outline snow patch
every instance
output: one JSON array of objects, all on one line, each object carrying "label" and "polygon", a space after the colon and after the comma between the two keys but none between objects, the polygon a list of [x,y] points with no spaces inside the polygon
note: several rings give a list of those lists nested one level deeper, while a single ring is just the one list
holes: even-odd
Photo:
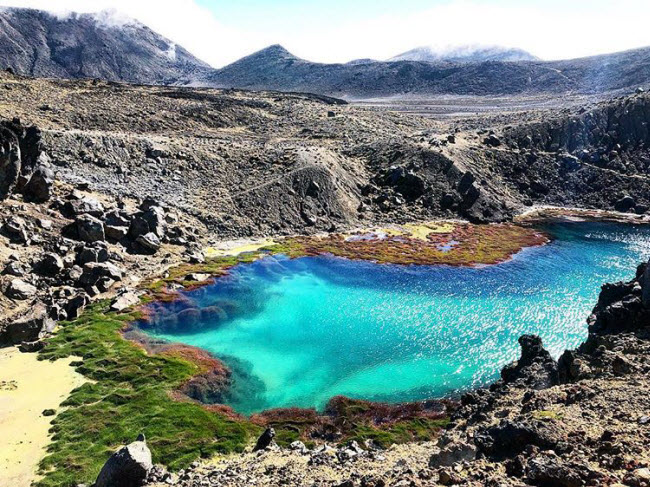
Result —
[{"label": "snow patch", "polygon": [[165,56],[172,61],[176,61],[177,57],[176,49],[176,45],[175,43],[171,43],[168,48],[166,52],[165,50]]}]

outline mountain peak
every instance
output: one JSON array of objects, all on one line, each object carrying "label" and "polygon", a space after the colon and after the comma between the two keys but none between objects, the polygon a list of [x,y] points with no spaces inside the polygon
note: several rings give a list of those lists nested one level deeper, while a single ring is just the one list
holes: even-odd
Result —
[{"label": "mountain peak", "polygon": [[254,53],[247,57],[269,57],[287,59],[299,59],[291,53],[289,51],[279,44],[273,44]]},{"label": "mountain peak", "polygon": [[109,80],[142,83],[163,83],[185,78],[200,70],[208,70],[209,66],[172,41],[158,34],[139,22],[115,10],[106,10],[94,13],[56,12],[13,7],[0,9],[0,67],[10,67],[17,73],[25,75],[68,78],[100,78]]}]

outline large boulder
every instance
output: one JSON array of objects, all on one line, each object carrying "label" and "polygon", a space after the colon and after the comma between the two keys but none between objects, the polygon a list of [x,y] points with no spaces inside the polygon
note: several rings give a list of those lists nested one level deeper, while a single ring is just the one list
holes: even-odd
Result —
[{"label": "large boulder", "polygon": [[9,284],[6,289],[5,293],[9,298],[17,300],[25,300],[29,299],[34,296],[37,292],[37,288],[34,286],[20,279],[13,279]]},{"label": "large boulder", "polygon": [[62,303],[67,319],[71,320],[79,317],[83,312],[85,308],[90,302],[90,297],[85,293],[81,293],[68,298]]},{"label": "large boulder", "polygon": [[104,225],[102,221],[88,214],[77,216],[76,222],[76,226],[79,239],[85,242],[91,243],[105,240],[105,234]]},{"label": "large boulder", "polygon": [[50,199],[55,178],[54,172],[50,169],[40,165],[32,174],[29,180],[23,189],[23,194],[26,201],[41,203],[48,201]]},{"label": "large boulder", "polygon": [[63,213],[67,216],[71,218],[86,214],[88,214],[99,218],[104,212],[104,207],[97,199],[90,197],[81,197],[79,198],[70,200],[63,206]]},{"label": "large boulder", "polygon": [[138,487],[144,485],[148,474],[153,467],[151,452],[147,446],[142,434],[137,440],[121,448],[111,456],[102,468],[95,483],[95,487]]},{"label": "large boulder", "polygon": [[27,226],[26,222],[23,218],[16,216],[12,216],[6,220],[1,229],[2,234],[9,238],[12,242],[17,243],[25,243],[29,240],[29,236],[27,232]]},{"label": "large boulder", "polygon": [[54,329],[55,323],[48,315],[48,310],[44,305],[38,304],[32,308],[28,314],[3,326],[0,324],[0,346],[5,346],[19,344],[22,342],[31,342],[37,340]]},{"label": "large boulder", "polygon": [[537,421],[515,421],[504,419],[497,425],[479,427],[475,433],[474,440],[479,452],[498,458],[503,458],[515,456],[531,446],[537,447],[543,450],[552,449],[556,451],[567,449],[566,432],[561,430],[559,426],[547,422]]},{"label": "large boulder", "polygon": [[86,287],[90,287],[98,285],[102,281],[107,279],[114,282],[122,280],[123,274],[122,270],[113,264],[107,262],[103,263],[97,263],[91,262],[84,265],[82,274],[79,280],[79,285]]},{"label": "large boulder", "polygon": [[51,277],[55,277],[59,275],[64,269],[64,264],[63,260],[59,255],[52,253],[45,253],[41,258],[36,265],[36,271],[42,275]]}]

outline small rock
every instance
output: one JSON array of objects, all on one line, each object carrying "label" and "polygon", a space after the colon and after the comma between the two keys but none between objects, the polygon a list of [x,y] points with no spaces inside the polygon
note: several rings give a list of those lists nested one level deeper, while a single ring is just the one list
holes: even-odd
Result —
[{"label": "small rock", "polygon": [[161,243],[157,235],[152,232],[147,233],[147,234],[139,236],[136,240],[137,243],[146,250],[154,253],[158,251],[161,247]]},{"label": "small rock", "polygon": [[139,303],[140,299],[136,293],[131,291],[128,291],[121,294],[115,298],[111,304],[110,309],[112,311],[120,312],[126,309]]}]

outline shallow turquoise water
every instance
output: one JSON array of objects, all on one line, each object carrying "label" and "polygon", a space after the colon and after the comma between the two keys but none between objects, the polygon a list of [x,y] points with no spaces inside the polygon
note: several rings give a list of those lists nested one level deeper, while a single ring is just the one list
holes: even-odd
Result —
[{"label": "shallow turquoise water", "polygon": [[594,306],[602,283],[631,278],[638,263],[650,256],[650,229],[604,224],[569,224],[547,227],[556,239],[549,245],[524,250],[506,263],[480,268],[381,265],[329,257],[308,257],[291,260],[284,257],[268,257],[251,264],[237,266],[229,275],[200,290],[186,292],[181,302],[154,305],[159,337],[204,348],[226,361],[235,371],[235,387],[228,403],[240,412],[250,413],[270,408],[296,406],[321,408],[334,395],[393,402],[438,397],[482,384],[498,376],[501,366],[519,357],[517,338],[524,333],[538,333],[555,356],[577,345],[586,337],[586,318]]}]

